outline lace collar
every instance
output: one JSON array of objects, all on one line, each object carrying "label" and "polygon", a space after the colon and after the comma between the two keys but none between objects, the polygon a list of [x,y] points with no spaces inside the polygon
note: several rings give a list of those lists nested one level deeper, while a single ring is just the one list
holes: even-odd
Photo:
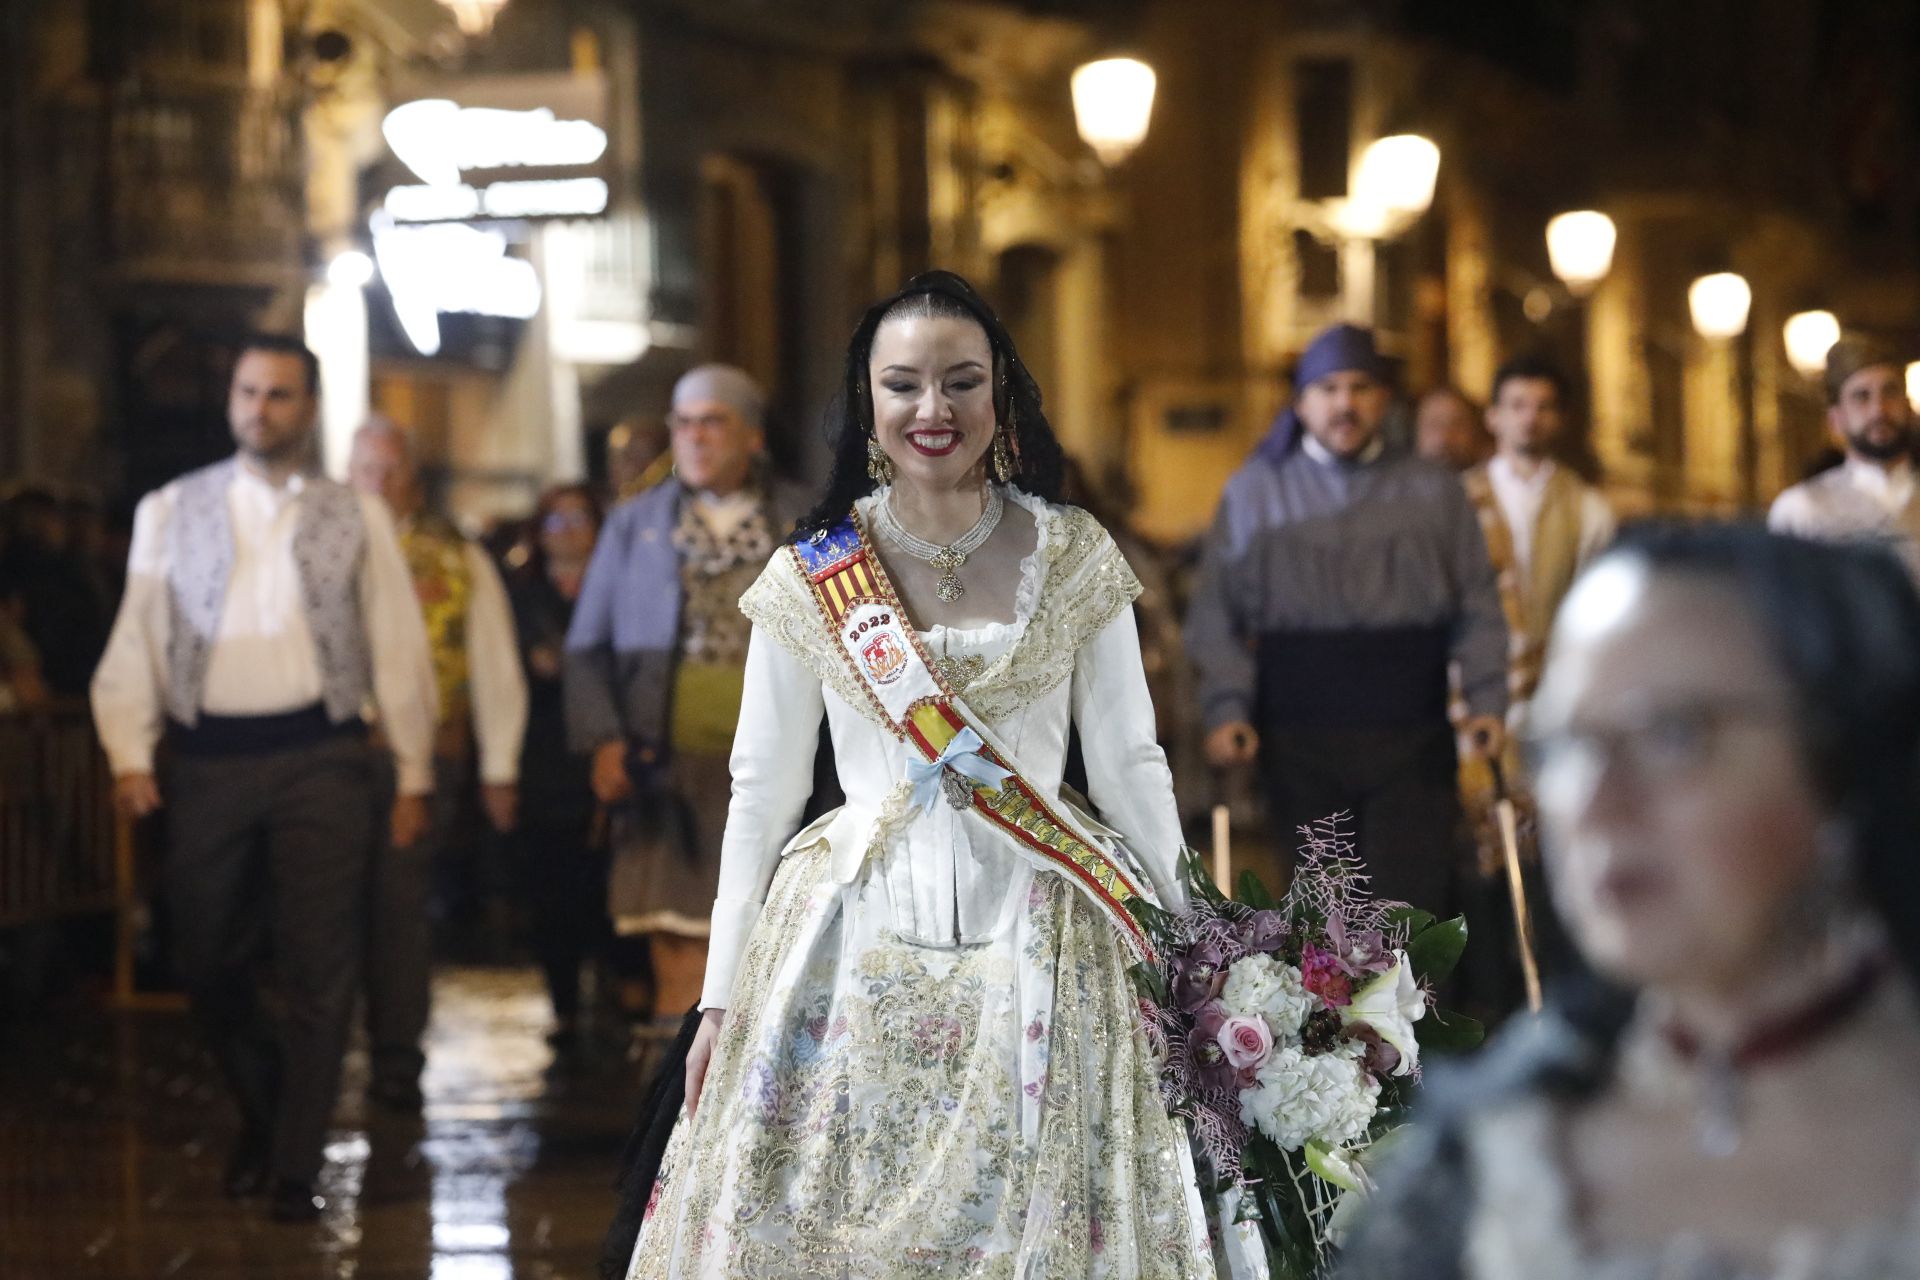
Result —
[{"label": "lace collar", "polygon": [[[1015,714],[1072,676],[1072,653],[1127,609],[1142,588],[1108,533],[1083,509],[1056,505],[1009,488],[1008,497],[1032,513],[1037,527],[1036,549],[1023,561],[1013,623],[1004,625],[1015,631],[1011,645],[967,683],[963,696],[970,709],[992,721]],[[865,712],[870,702],[856,686],[822,631],[810,592],[791,554],[783,547],[739,603],[747,617],[801,661],[850,705]]]}]

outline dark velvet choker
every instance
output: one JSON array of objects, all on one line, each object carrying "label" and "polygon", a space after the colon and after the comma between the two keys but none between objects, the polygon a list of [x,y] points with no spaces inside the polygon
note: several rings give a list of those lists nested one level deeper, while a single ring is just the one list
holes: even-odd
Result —
[{"label": "dark velvet choker", "polygon": [[1702,1092],[1696,1139],[1702,1151],[1717,1158],[1736,1154],[1742,1139],[1743,1076],[1757,1066],[1796,1054],[1820,1042],[1863,1009],[1875,995],[1890,966],[1884,952],[1876,950],[1861,958],[1840,977],[1785,1010],[1761,1021],[1730,1045],[1710,1045],[1692,1027],[1670,1019],[1658,1029],[1664,1044],[1683,1062],[1702,1071]]},{"label": "dark velvet choker", "polygon": [[1786,1010],[1760,1022],[1730,1046],[1710,1049],[1693,1029],[1675,1020],[1668,1020],[1660,1031],[1669,1048],[1690,1066],[1708,1057],[1738,1072],[1792,1054],[1815,1043],[1863,1008],[1877,991],[1888,967],[1885,955],[1877,952],[1865,956],[1842,976]]}]

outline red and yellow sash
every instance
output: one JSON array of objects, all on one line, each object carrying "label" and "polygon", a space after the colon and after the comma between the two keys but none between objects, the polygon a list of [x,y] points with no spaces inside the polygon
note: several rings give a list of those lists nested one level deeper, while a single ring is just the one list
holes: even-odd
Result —
[{"label": "red and yellow sash", "polygon": [[1011,838],[1027,858],[1066,877],[1098,905],[1130,948],[1142,959],[1153,961],[1153,949],[1128,907],[1133,900],[1148,897],[1102,842],[1087,832],[1066,806],[1049,799],[1027,782],[984,726],[973,720],[924,651],[918,636],[856,516],[850,514],[840,524],[792,547],[796,562],[811,591],[830,642],[893,731],[930,762],[941,760],[956,736],[971,727],[984,743],[977,754],[1010,774],[997,788],[949,772],[948,781],[970,795],[967,807]]}]

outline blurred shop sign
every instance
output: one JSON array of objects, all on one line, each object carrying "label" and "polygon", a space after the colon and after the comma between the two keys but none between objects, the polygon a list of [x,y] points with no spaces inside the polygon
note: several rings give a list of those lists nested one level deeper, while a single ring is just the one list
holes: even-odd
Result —
[{"label": "blurred shop sign", "polygon": [[474,76],[416,85],[385,116],[381,129],[392,153],[419,182],[395,184],[385,192],[380,208],[396,224],[413,224],[595,217],[605,213],[609,204],[606,86],[598,74],[553,74]]}]

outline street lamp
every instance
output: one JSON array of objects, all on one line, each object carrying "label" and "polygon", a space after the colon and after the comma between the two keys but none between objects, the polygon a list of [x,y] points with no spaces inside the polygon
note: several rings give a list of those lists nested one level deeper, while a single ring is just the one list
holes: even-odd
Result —
[{"label": "street lamp", "polygon": [[1738,470],[1742,505],[1750,510],[1756,503],[1758,491],[1758,447],[1753,409],[1752,343],[1740,340],[1747,331],[1752,299],[1751,287],[1743,277],[1733,272],[1719,272],[1696,278],[1688,289],[1688,302],[1694,328],[1703,339],[1726,346],[1730,352],[1730,394],[1737,417]]},{"label": "street lamp", "polygon": [[1105,165],[1118,165],[1143,141],[1149,127],[1156,86],[1155,72],[1146,64],[1134,58],[1118,57],[1091,61],[1077,68],[1071,79],[1071,90],[1078,132]]},{"label": "street lamp", "polygon": [[376,267],[370,256],[356,248],[340,252],[329,262],[326,272],[327,279],[330,284],[351,288],[363,287],[372,281]]},{"label": "street lamp", "polygon": [[1374,322],[1378,243],[1400,234],[1429,209],[1434,197],[1440,154],[1437,144],[1417,134],[1398,134],[1377,139],[1366,148],[1355,167],[1348,198],[1325,202],[1325,225],[1340,246],[1343,302],[1347,321],[1369,327]]},{"label": "street lamp", "polygon": [[1591,291],[1610,271],[1617,240],[1617,230],[1611,218],[1599,211],[1584,210],[1563,213],[1550,220],[1545,230],[1551,269],[1574,296],[1582,296]]},{"label": "street lamp", "polygon": [[500,10],[505,7],[507,0],[438,0],[444,7],[450,10],[462,32],[469,37],[484,36],[489,33]]},{"label": "street lamp", "polygon": [[1364,150],[1354,174],[1352,192],[1342,212],[1347,232],[1376,239],[1397,233],[1428,210],[1434,197],[1440,153],[1436,144],[1421,135],[1403,134],[1378,138]]},{"label": "street lamp", "polygon": [[1720,272],[1699,277],[1689,286],[1688,299],[1692,322],[1699,335],[1710,340],[1730,340],[1738,337],[1746,331],[1752,298],[1751,290],[1745,278],[1733,272]]},{"label": "street lamp", "polygon": [[1783,339],[1790,363],[1802,375],[1811,379],[1820,377],[1824,371],[1828,353],[1842,335],[1838,318],[1831,311],[1817,310],[1798,313],[1788,318],[1783,327]]}]

